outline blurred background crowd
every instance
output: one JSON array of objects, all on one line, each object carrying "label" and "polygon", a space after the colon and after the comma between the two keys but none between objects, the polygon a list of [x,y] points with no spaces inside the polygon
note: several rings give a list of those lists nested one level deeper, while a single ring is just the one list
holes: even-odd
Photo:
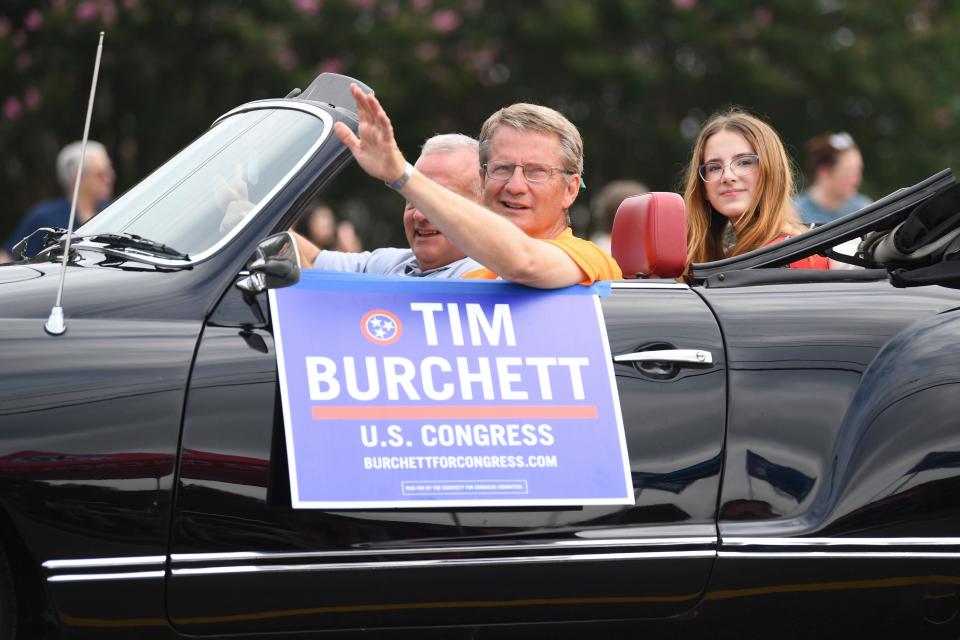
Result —
[{"label": "blurred background crowd", "polygon": [[[692,143],[707,115],[737,105],[767,120],[779,132],[796,167],[800,195],[829,210],[844,192],[879,197],[957,163],[960,139],[960,3],[937,0],[614,0],[587,3],[580,0],[214,0],[4,0],[0,18],[0,238],[6,238],[32,204],[64,195],[56,170],[58,151],[81,136],[99,30],[107,31],[90,137],[102,142],[112,162],[111,185],[118,196],[201,133],[217,117],[238,104],[255,99],[281,97],[325,71],[349,74],[372,86],[391,115],[406,156],[416,157],[420,142],[434,133],[456,131],[475,136],[486,115],[518,100],[543,104],[565,113],[583,132],[588,190],[571,211],[576,234],[601,239],[608,232],[609,202],[625,190],[679,191]],[[316,233],[336,247],[355,248],[405,244],[395,196],[386,189],[371,189],[367,178],[354,166],[341,175],[313,215]],[[804,221],[819,223],[815,209]]]}]

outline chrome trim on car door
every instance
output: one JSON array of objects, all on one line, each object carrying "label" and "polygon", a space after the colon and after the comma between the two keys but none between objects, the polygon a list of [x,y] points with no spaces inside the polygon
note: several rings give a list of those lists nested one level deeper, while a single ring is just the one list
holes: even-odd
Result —
[{"label": "chrome trim on car door", "polygon": [[137,572],[128,572],[100,574],[64,574],[51,576],[47,578],[47,582],[69,582],[123,580],[163,578],[165,575],[165,571],[141,571]]},{"label": "chrome trim on car door", "polygon": [[720,558],[806,558],[810,559],[865,558],[887,559],[904,558],[960,558],[960,538],[949,537],[855,538],[851,537],[837,538],[812,537],[808,538],[731,537],[723,540],[719,552]]},{"label": "chrome trim on car door", "polygon": [[653,350],[627,353],[615,355],[612,359],[616,362],[670,362],[700,364],[713,364],[712,354],[708,351],[697,349],[671,349],[669,350]]},{"label": "chrome trim on car door", "polygon": [[740,537],[731,537],[722,539],[722,546],[782,546],[797,547],[842,546],[953,546],[960,548],[960,537],[914,537],[884,538],[880,537],[860,538],[847,537],[837,538],[812,537],[796,538]]},{"label": "chrome trim on car door", "polygon": [[163,565],[166,561],[166,556],[159,555],[155,556],[143,556],[121,557],[69,559],[56,559],[48,560],[42,563],[43,567],[48,569],[81,568],[115,567],[120,566],[143,565],[147,566],[158,565]]},{"label": "chrome trim on car door", "polygon": [[[47,582],[72,582],[162,578],[165,574],[163,567],[167,561],[167,556],[157,555],[155,556],[140,556],[64,559],[51,559],[42,563],[42,567],[50,571]],[[83,570],[102,570],[111,568],[126,568],[127,570],[119,570],[106,573],[100,572],[83,572]],[[60,570],[67,570],[67,573],[61,573]],[[159,566],[161,570],[155,570]]]},{"label": "chrome trim on car door", "polygon": [[712,546],[716,544],[716,538],[703,536],[684,538],[665,538],[590,540],[570,540],[541,544],[478,545],[470,546],[440,547],[394,548],[381,549],[373,547],[336,551],[298,552],[276,552],[272,553],[251,551],[216,553],[171,554],[171,559],[174,564],[203,562],[241,560],[254,560],[265,561],[295,559],[317,559],[371,556],[422,555],[478,553],[533,551],[557,551],[582,548],[599,548],[614,547],[618,548],[657,547],[669,547],[678,548]]},{"label": "chrome trim on car door", "polygon": [[612,281],[610,284],[612,289],[662,289],[685,290],[689,290],[689,285],[680,283],[665,281],[655,281],[633,280],[631,281]]},{"label": "chrome trim on car door", "polygon": [[755,558],[778,559],[792,558],[801,559],[902,559],[906,558],[915,559],[921,558],[934,559],[960,559],[960,552],[929,552],[879,551],[872,552],[852,551],[808,551],[804,552],[750,551],[727,551],[721,550],[718,554],[720,558]]},{"label": "chrome trim on car door", "polygon": [[695,550],[693,551],[653,551],[649,552],[561,555],[504,557],[468,559],[457,558],[443,559],[377,562],[261,565],[216,566],[197,568],[172,569],[172,576],[187,576],[240,573],[307,572],[326,571],[401,569],[433,567],[511,565],[554,563],[640,560],[691,558],[715,558],[715,550]]}]

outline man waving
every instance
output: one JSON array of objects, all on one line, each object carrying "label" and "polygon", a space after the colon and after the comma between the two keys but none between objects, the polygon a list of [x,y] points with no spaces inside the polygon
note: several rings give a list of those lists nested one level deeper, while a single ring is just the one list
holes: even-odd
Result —
[{"label": "man waving", "polygon": [[360,123],[357,136],[342,122],[335,126],[336,133],[368,174],[384,181],[426,216],[463,253],[486,267],[465,277],[497,277],[534,287],[555,288],[623,277],[614,260],[596,245],[572,236],[567,212],[579,193],[583,163],[582,140],[576,128],[558,112],[538,105],[516,104],[496,112],[483,126],[480,138],[480,157],[484,207],[431,181],[405,160],[396,143],[391,123],[377,99],[354,86],[350,87],[357,104]]}]

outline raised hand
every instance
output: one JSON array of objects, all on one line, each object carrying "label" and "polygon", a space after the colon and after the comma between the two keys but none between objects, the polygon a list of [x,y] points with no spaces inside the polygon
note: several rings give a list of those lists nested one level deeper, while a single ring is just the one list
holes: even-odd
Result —
[{"label": "raised hand", "polygon": [[359,119],[358,136],[354,134],[348,126],[339,122],[335,124],[335,132],[338,137],[350,150],[361,167],[371,176],[387,182],[393,182],[403,174],[406,162],[395,140],[392,125],[389,118],[375,96],[363,93],[356,84],[351,84],[350,90],[356,102]]},{"label": "raised hand", "polygon": [[216,205],[225,212],[220,224],[220,233],[225,234],[244,219],[256,205],[250,199],[248,184],[244,177],[242,165],[236,165],[230,174],[224,177],[218,177],[215,182],[213,198]]},{"label": "raised hand", "polygon": [[249,201],[249,189],[246,181],[243,176],[242,166],[236,164],[231,174],[225,177],[218,177],[214,185],[214,201],[221,209],[226,210],[231,203],[239,201]]}]

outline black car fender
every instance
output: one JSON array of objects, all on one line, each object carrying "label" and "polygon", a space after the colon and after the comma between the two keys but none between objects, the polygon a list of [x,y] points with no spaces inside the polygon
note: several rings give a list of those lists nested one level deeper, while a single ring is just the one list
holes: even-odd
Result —
[{"label": "black car fender", "polygon": [[[957,519],[960,502],[960,482],[941,470],[960,466],[960,349],[960,310],[952,310],[914,322],[894,336],[880,351],[865,372],[844,419],[834,453],[830,491],[823,492],[830,503],[839,496],[835,504],[829,504],[828,530],[843,529],[845,520],[856,515],[860,528],[873,520],[888,527],[909,517],[935,521],[941,518]],[[887,487],[890,496],[873,501],[858,500],[859,487]],[[865,517],[864,510],[875,511],[874,518]]]}]

